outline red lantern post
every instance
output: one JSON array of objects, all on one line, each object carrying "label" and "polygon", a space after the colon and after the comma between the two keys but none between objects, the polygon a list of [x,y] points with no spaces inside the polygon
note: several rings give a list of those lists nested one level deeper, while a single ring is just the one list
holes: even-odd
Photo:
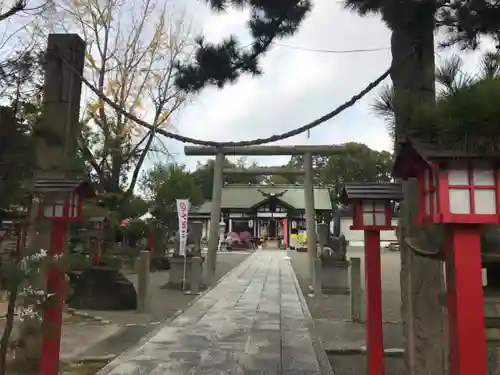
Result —
[{"label": "red lantern post", "polygon": [[288,233],[288,220],[289,219],[285,218],[281,220],[283,221],[282,222],[284,237],[284,248],[287,249],[288,249],[289,244]]},{"label": "red lantern post", "polygon": [[364,249],[366,304],[367,319],[366,324],[366,335],[368,354],[368,375],[384,375],[384,358],[382,310],[381,269],[380,230],[394,230],[395,228],[392,224],[392,201],[400,200],[402,196],[400,184],[388,183],[353,183],[344,185],[341,195],[342,204],[353,204],[353,224],[350,229],[364,231]]},{"label": "red lantern post", "polygon": [[[50,245],[48,252],[49,256],[56,258],[62,256],[67,249],[68,223],[82,221],[82,198],[92,195],[89,185],[73,181],[57,180],[38,180],[34,188],[35,194],[41,194],[33,201],[38,212],[38,217],[51,222]],[[59,362],[63,306],[65,295],[65,274],[59,267],[49,269],[47,276],[46,293],[54,295],[55,301],[45,309],[43,324],[45,328],[42,343],[42,354],[40,364],[40,375],[59,375]]]},{"label": "red lantern post", "polygon": [[444,260],[446,264],[446,284],[450,357],[450,375],[486,375],[486,341],[485,337],[481,250],[479,224],[500,224],[500,155],[478,155],[460,154],[455,151],[444,150],[416,139],[408,139],[401,142],[394,167],[394,174],[402,179],[417,178],[419,182],[420,197],[417,221],[420,225],[435,224],[444,225],[446,234]]},{"label": "red lantern post", "polygon": [[95,234],[95,251],[93,255],[92,262],[92,266],[97,266],[100,264],[102,253],[102,241],[104,230],[104,225],[106,218],[102,217],[94,217],[89,219],[89,221]]}]

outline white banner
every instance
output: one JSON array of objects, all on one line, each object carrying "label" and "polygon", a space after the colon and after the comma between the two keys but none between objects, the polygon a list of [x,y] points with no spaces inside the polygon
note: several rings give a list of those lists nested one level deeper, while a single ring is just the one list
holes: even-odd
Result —
[{"label": "white banner", "polygon": [[186,256],[186,247],[188,228],[188,222],[189,200],[187,199],[176,199],[179,227],[179,238],[180,242],[179,246],[180,246],[179,252],[181,256]]}]

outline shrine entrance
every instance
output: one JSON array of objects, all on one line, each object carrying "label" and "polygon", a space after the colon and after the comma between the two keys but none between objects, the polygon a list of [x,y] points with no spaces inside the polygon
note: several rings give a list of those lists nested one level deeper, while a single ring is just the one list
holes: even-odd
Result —
[{"label": "shrine entrance", "polygon": [[272,239],[276,239],[278,236],[278,226],[277,222],[275,218],[270,218],[268,224],[268,236]]}]

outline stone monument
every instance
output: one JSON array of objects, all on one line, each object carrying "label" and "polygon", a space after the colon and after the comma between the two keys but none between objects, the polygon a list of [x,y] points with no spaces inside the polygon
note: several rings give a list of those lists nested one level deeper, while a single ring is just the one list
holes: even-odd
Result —
[{"label": "stone monument", "polygon": [[[189,225],[186,246],[186,257],[180,255],[180,239],[178,231],[176,234],[174,242],[174,254],[170,259],[170,269],[168,272],[168,287],[178,288],[183,286],[184,273],[186,277],[184,288],[190,288],[190,282],[189,277],[191,274],[191,261],[193,257],[201,258],[202,264],[204,259],[201,255],[201,242],[203,226],[201,222],[191,222]],[[186,263],[186,269],[184,269],[184,263]]]},{"label": "stone monument", "polygon": [[322,223],[318,225],[318,237],[320,245],[319,257],[321,258],[321,273],[322,291],[326,294],[349,294],[349,270],[350,262],[346,259],[347,243],[345,237],[342,233],[337,237],[330,235],[328,224]]}]

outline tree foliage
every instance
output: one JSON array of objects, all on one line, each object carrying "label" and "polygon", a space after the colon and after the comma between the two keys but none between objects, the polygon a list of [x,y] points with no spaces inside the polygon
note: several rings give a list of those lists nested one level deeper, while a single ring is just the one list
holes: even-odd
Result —
[{"label": "tree foliage", "polygon": [[[198,163],[196,169],[192,174],[197,185],[201,188],[203,196],[205,200],[212,200],[213,180],[215,162],[212,158],[204,164]],[[228,184],[256,184],[264,180],[254,175],[236,174],[238,175],[224,175],[224,181]],[[246,160],[242,157],[234,163],[226,159],[225,162],[224,168],[246,168]],[[249,167],[254,167],[258,165],[253,164]]]},{"label": "tree foliage", "polygon": [[[436,103],[414,105],[410,102],[396,98],[390,85],[384,88],[373,105],[374,112],[386,120],[393,136],[397,133],[411,135],[440,144],[444,147],[469,151],[495,152],[499,150],[500,121],[498,120],[500,113],[496,104],[500,97],[500,54],[489,52],[484,55],[476,75],[466,74],[462,69],[463,61],[458,55],[453,56],[436,68],[436,81],[438,85],[437,99]],[[401,129],[396,129],[395,114],[399,111],[406,118]]]},{"label": "tree foliage", "polygon": [[142,179],[141,186],[148,200],[153,207],[152,214],[167,227],[175,227],[177,218],[176,207],[176,199],[181,199],[185,198],[189,199],[192,206],[198,206],[204,202],[203,194],[199,185],[197,185],[193,175],[188,171],[184,165],[172,164],[157,164],[150,170],[146,174]]},{"label": "tree foliage", "polygon": [[10,206],[26,203],[26,190],[24,189],[29,183],[33,168],[34,157],[33,150],[33,138],[30,133],[30,128],[29,124],[18,120],[15,109],[11,107],[0,107],[0,210],[8,210]]},{"label": "tree foliage", "polygon": [[[343,150],[331,156],[313,156],[313,166],[315,173],[315,184],[322,186],[329,186],[341,184],[349,182],[387,182],[391,180],[392,154],[386,151],[376,151],[361,143],[350,142],[341,145]],[[303,156],[293,156],[288,165],[295,168],[303,168]],[[296,178],[292,180],[288,177],[289,182],[301,182],[302,179]]]},{"label": "tree foliage", "polygon": [[0,210],[8,210],[10,206],[26,204],[28,190],[32,182],[34,163],[34,150],[35,138],[38,134],[33,132],[34,125],[40,120],[41,112],[40,88],[37,82],[43,73],[40,64],[40,56],[29,51],[14,54],[2,63],[0,69],[0,89],[6,102],[4,106],[0,106]]}]

